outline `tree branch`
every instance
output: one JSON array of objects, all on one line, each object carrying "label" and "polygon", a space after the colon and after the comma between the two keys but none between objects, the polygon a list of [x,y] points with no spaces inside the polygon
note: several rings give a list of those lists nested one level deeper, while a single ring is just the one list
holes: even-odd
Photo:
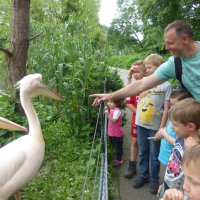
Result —
[{"label": "tree branch", "polygon": [[135,38],[143,49],[143,46],[138,36],[134,30],[133,33],[134,34],[136,38]]},{"label": "tree branch", "polygon": [[12,52],[11,52],[8,50],[1,47],[0,46],[0,51],[4,52],[5,53],[9,56],[12,56],[13,55]]},{"label": "tree branch", "polygon": [[29,39],[29,41],[31,41],[35,39],[43,33],[45,31],[43,31],[39,33]]}]

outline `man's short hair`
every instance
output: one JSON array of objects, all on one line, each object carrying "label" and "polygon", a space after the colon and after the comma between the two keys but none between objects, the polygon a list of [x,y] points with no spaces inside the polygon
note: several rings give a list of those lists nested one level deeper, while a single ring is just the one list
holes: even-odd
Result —
[{"label": "man's short hair", "polygon": [[169,24],[168,25],[165,29],[164,31],[165,33],[172,29],[176,29],[175,30],[177,34],[178,35],[185,34],[191,39],[193,39],[193,33],[191,25],[182,20],[177,20]]}]

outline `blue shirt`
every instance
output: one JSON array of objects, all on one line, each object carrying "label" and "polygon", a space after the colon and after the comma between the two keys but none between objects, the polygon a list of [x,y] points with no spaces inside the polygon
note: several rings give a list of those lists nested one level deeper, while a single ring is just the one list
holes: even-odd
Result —
[{"label": "blue shirt", "polygon": [[[173,146],[174,145],[172,145],[164,138],[162,138],[161,143],[159,156],[158,158],[161,163],[165,165],[169,164],[168,163],[169,157],[170,157]],[[170,120],[167,125],[166,130],[169,135],[174,138],[176,137],[176,134],[172,128],[172,123]]]},{"label": "blue shirt", "polygon": [[[199,48],[197,52],[193,57],[189,58],[181,58],[182,64],[182,81],[184,85],[194,98],[200,100],[200,42],[196,42],[199,44]],[[163,80],[167,80],[171,78],[176,78],[175,67],[174,61],[174,57],[172,56],[155,71],[154,73],[159,79]]]}]

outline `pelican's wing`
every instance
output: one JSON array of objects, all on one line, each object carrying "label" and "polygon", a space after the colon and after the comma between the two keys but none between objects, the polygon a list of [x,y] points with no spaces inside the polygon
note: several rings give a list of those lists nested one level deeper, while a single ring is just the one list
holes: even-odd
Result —
[{"label": "pelican's wing", "polygon": [[13,150],[13,152],[9,151],[0,151],[0,187],[1,187],[9,181],[13,177],[23,164],[25,162],[26,156],[25,152],[21,151],[23,150],[19,150],[17,151]]}]

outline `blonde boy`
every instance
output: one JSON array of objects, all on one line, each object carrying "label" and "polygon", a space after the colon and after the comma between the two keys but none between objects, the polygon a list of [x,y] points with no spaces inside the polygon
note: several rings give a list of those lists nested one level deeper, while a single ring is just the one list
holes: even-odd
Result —
[{"label": "blonde boy", "polygon": [[[159,130],[161,128],[165,127],[167,120],[167,113],[169,108],[169,104],[170,96],[172,91],[172,87],[169,82],[165,82],[165,83],[141,93],[139,96],[139,100],[137,108],[136,121],[138,136],[139,153],[140,163],[139,161],[140,174],[138,178],[133,182],[133,187],[138,188],[142,187],[144,183],[148,182],[150,177],[150,186],[149,190],[151,194],[156,194],[159,186],[159,176],[158,176],[160,169],[160,163],[158,159],[159,152],[160,146],[160,140],[155,140],[153,139]],[[147,74],[149,75],[153,74],[156,69],[163,63],[162,57],[156,54],[150,54],[144,61],[145,66]],[[151,162],[151,167],[149,167],[149,159]],[[150,169],[150,174],[148,173]]]}]

